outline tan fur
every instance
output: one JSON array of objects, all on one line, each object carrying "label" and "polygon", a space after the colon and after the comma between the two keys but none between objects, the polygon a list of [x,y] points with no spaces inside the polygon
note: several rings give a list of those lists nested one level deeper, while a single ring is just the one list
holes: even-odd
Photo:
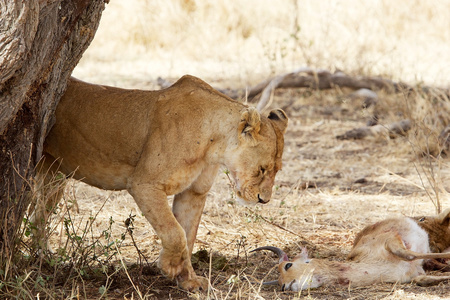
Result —
[{"label": "tan fur", "polygon": [[394,282],[405,283],[413,281],[420,285],[431,285],[446,280],[450,280],[450,276],[432,276],[426,275],[423,266],[424,260],[439,258],[450,258],[450,253],[431,253],[430,245],[436,244],[435,249],[439,252],[450,247],[449,232],[449,226],[450,208],[437,216],[413,219],[405,217],[385,220],[366,227],[357,235],[352,249],[346,262],[335,262],[322,259],[309,259],[305,248],[293,261],[282,261],[279,265],[280,276],[278,281],[283,290],[291,290],[296,291],[305,289],[337,284],[354,286],[365,286],[382,282]]},{"label": "tan fur", "polygon": [[449,225],[450,219],[450,207],[438,215],[436,216],[423,216],[414,218],[419,225],[428,233],[429,238],[429,242],[431,251],[437,253],[444,252],[450,248],[450,229]]},{"label": "tan fur", "polygon": [[[159,259],[159,266],[166,275],[177,280],[182,288],[190,290],[207,287],[207,279],[195,275],[191,265],[190,258],[206,196],[221,164],[226,167],[236,182],[236,194],[246,203],[265,203],[270,200],[275,176],[280,169],[284,142],[283,137],[288,121],[284,112],[279,109],[273,110],[268,117],[261,116],[257,111],[229,98],[213,89],[200,79],[190,76],[184,76],[171,87],[160,91],[127,90],[118,88],[89,84],[72,78],[68,84],[68,89],[57,107],[55,124],[45,141],[44,152],[45,161],[58,161],[55,165],[65,174],[74,173],[74,178],[103,189],[118,190],[127,189],[157,233],[162,242],[162,249]],[[167,195],[175,195],[172,212],[167,202]]]}]

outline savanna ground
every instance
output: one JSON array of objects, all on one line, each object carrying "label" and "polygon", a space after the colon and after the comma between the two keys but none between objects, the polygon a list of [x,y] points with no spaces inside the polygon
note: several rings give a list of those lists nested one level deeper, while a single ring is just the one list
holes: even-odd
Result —
[{"label": "savanna ground", "polygon": [[[55,290],[40,291],[41,298],[118,299],[293,299],[306,297],[312,299],[450,299],[450,283],[424,288],[409,284],[381,284],[363,288],[329,287],[297,293],[282,293],[277,286],[261,286],[260,281],[277,279],[276,258],[269,253],[248,253],[254,248],[265,245],[281,247],[293,258],[305,245],[313,257],[334,260],[344,260],[351,247],[354,236],[367,224],[392,216],[435,215],[438,202],[444,208],[450,207],[450,161],[448,157],[427,155],[438,151],[437,136],[450,121],[450,103],[431,94],[379,92],[380,101],[375,108],[362,109],[362,99],[348,97],[352,90],[337,88],[325,91],[302,89],[278,89],[274,94],[272,107],[283,107],[291,120],[286,134],[282,171],[278,174],[272,200],[264,206],[238,207],[225,171],[220,173],[208,197],[195,245],[193,263],[198,274],[208,277],[214,289],[202,294],[188,294],[160,274],[155,264],[161,246],[158,238],[127,193],[98,190],[78,182],[69,182],[59,213],[53,218],[50,242],[53,249],[66,249],[60,255],[65,258],[48,264],[34,283],[43,286],[52,280]],[[131,88],[158,89],[157,76],[172,81],[186,73],[203,78],[215,87],[235,89],[253,85],[271,76],[306,66],[331,70],[341,69],[352,75],[380,76],[416,86],[424,85],[448,88],[450,77],[450,1],[281,1],[275,5],[270,1],[216,1],[132,1],[125,5],[113,0],[107,7],[97,36],[75,71],[75,76],[86,81]],[[376,110],[382,125],[408,118],[413,120],[413,127],[406,135],[393,138],[382,135],[359,140],[340,140],[335,137],[367,123]],[[76,201],[78,208],[67,213],[65,203],[71,207]],[[133,228],[131,235],[124,222],[132,215],[128,228]]]}]

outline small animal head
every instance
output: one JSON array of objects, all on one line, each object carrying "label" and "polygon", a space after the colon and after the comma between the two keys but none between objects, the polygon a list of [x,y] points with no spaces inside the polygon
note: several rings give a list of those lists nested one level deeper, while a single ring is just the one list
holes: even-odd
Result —
[{"label": "small animal head", "polygon": [[288,121],[286,114],[280,109],[275,109],[266,117],[261,116],[255,108],[245,108],[241,113],[241,117],[238,127],[238,144],[234,148],[227,151],[229,165],[227,166],[235,182],[235,188],[238,200],[244,204],[266,203],[270,200],[276,173],[281,169],[284,144],[284,135]]},{"label": "small animal head", "polygon": [[413,218],[428,234],[429,238],[430,250],[435,253],[445,252],[445,250],[450,250],[450,207],[438,215],[434,216],[422,216]]},{"label": "small animal head", "polygon": [[316,267],[313,260],[308,257],[307,249],[303,246],[301,253],[295,257],[291,262],[287,255],[280,248],[269,246],[263,246],[250,251],[270,250],[279,256],[279,263],[278,268],[280,275],[277,281],[264,282],[265,285],[276,284],[278,283],[283,291],[298,291],[312,288],[316,288],[322,285],[320,278],[316,273]]}]

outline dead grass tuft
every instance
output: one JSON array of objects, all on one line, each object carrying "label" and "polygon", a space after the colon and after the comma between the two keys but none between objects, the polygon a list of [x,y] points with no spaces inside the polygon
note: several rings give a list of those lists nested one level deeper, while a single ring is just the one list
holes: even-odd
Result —
[{"label": "dead grass tuft", "polygon": [[315,69],[342,69],[351,74],[368,75],[379,75],[412,83],[424,81],[428,85],[448,85],[450,73],[449,45],[450,27],[450,4],[448,0],[411,2],[406,0],[392,2],[348,1],[332,3],[316,1],[283,0],[274,5],[271,0],[231,1],[222,0],[211,2],[175,0],[169,1],[130,0],[126,2],[112,1],[107,6],[95,39],[75,72],[92,82],[101,77],[101,82],[128,84],[132,86],[133,81],[154,80],[159,76],[166,78],[178,78],[187,73],[212,81],[223,82],[227,84],[251,85],[267,78],[271,75],[289,72],[305,65]]}]

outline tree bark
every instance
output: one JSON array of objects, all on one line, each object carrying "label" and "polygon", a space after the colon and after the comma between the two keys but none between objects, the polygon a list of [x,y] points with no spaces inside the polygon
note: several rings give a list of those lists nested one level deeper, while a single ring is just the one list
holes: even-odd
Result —
[{"label": "tree bark", "polygon": [[15,242],[15,235],[20,225],[29,200],[25,195],[30,187],[36,164],[41,156],[45,137],[52,125],[56,106],[66,88],[67,81],[77,63],[92,40],[97,29],[106,0],[0,0],[0,163],[0,249],[3,257],[7,257]]}]

